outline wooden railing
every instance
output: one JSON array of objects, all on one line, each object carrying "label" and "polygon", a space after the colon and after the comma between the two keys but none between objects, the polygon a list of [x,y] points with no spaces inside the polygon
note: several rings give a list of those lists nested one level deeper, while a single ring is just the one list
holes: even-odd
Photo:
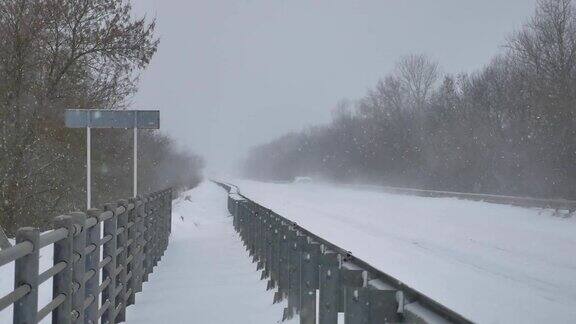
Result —
[{"label": "wooden railing", "polygon": [[[172,190],[168,189],[139,198],[119,201],[113,204],[106,204],[103,210],[96,209],[55,217],[53,230],[43,233],[34,228],[20,228],[17,232],[15,245],[0,252],[0,267],[14,263],[14,290],[0,298],[0,312],[13,304],[13,324],[36,323],[51,314],[53,323],[63,324],[74,323],[118,323],[126,320],[126,306],[134,304],[136,293],[142,291],[142,286],[166,250],[171,229]],[[53,266],[41,273],[39,267],[40,249],[53,245]],[[52,300],[40,308],[38,292],[40,284],[52,278]]]}]

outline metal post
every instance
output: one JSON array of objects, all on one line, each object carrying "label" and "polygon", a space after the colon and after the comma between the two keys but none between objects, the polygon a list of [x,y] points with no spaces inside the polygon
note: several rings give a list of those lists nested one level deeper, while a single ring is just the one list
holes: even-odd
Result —
[{"label": "metal post", "polygon": [[84,276],[86,272],[85,265],[86,260],[84,252],[86,248],[86,231],[83,230],[86,225],[86,214],[82,213],[72,213],[71,215],[75,230],[74,236],[72,238],[72,276],[73,280],[72,285],[72,323],[84,323]]},{"label": "metal post", "polygon": [[320,303],[319,308],[319,324],[330,324],[337,323],[340,300],[340,292],[341,288],[340,275],[340,267],[341,257],[338,253],[329,251],[320,256],[320,275],[319,284],[320,288],[319,295],[319,299]]},{"label": "metal post", "polygon": [[128,266],[127,262],[128,252],[127,240],[128,234],[128,217],[129,213],[128,208],[128,204],[126,200],[120,200],[117,204],[124,207],[124,212],[118,215],[117,225],[119,231],[121,231],[117,238],[118,253],[116,263],[117,261],[117,272],[119,287],[117,288],[116,303],[115,308],[117,313],[115,320],[116,323],[124,322],[126,313],[126,295],[128,282],[127,281],[127,270]]},{"label": "metal post", "polygon": [[318,270],[319,266],[320,248],[320,243],[311,242],[309,238],[307,243],[303,248],[304,252],[302,254],[302,268],[300,286],[301,284],[301,301],[300,324],[316,324],[316,293],[318,286],[319,274]]},{"label": "metal post", "polygon": [[340,271],[342,290],[344,301],[345,323],[348,324],[367,324],[369,320],[370,301],[366,287],[367,285],[368,277],[367,272],[351,263],[344,263]]},{"label": "metal post", "polygon": [[143,252],[144,256],[143,265],[143,282],[147,282],[149,274],[151,260],[152,244],[152,227],[150,211],[149,204],[150,206],[150,196],[149,196],[145,198],[144,197],[142,210],[143,214],[143,222],[145,226],[144,235],[144,243]]},{"label": "metal post", "polygon": [[98,323],[99,293],[98,289],[100,278],[100,272],[99,265],[101,248],[100,247],[100,235],[101,231],[100,220],[101,211],[97,209],[92,209],[87,211],[88,216],[91,218],[95,218],[97,222],[96,225],[87,230],[87,245],[94,246],[94,250],[90,253],[86,255],[86,268],[88,272],[93,272],[92,276],[85,284],[85,294],[87,298],[92,298],[92,301],[85,310],[85,323]]},{"label": "metal post", "polygon": [[[91,129],[88,125],[87,130],[87,190],[87,210],[91,208]],[[90,114],[88,114],[88,118],[90,118]]]},{"label": "metal post", "polygon": [[400,295],[402,299],[404,294],[398,294],[397,290],[378,279],[375,279],[368,281],[368,287],[364,289],[368,290],[370,306],[370,319],[369,323],[372,324],[380,323],[383,321],[387,323],[395,323],[400,322],[401,318],[399,311],[399,302],[397,296]]},{"label": "metal post", "polygon": [[137,201],[135,198],[129,200],[129,204],[133,204],[133,209],[129,213],[128,223],[132,223],[132,227],[128,231],[128,242],[131,242],[128,248],[128,258],[132,258],[130,262],[128,262],[128,270],[129,276],[127,289],[128,295],[126,299],[126,306],[133,305],[135,302],[135,294],[137,289],[138,271],[137,273],[138,252],[139,244],[138,244],[136,235],[137,233]]},{"label": "metal post", "polygon": [[287,289],[289,285],[289,260],[288,256],[289,250],[289,243],[287,235],[288,233],[288,225],[283,224],[278,227],[279,229],[279,240],[278,263],[278,291],[275,293],[273,302],[276,303],[281,302],[287,294]]},{"label": "metal post", "polygon": [[86,221],[86,214],[77,212],[79,213],[71,213],[72,221],[77,231],[73,237],[73,276],[72,313],[72,318],[74,323],[84,323],[84,316],[85,286],[84,282],[85,270],[85,259],[86,237],[86,231],[84,230]]},{"label": "metal post", "polygon": [[136,291],[141,293],[142,289],[143,279],[145,269],[144,266],[145,252],[144,248],[146,243],[145,236],[145,228],[144,205],[144,201],[140,197],[137,201],[136,218],[137,216],[137,227],[139,235],[137,239],[138,243],[137,273],[137,287]]},{"label": "metal post", "polygon": [[133,178],[133,197],[137,197],[137,181],[138,171],[137,167],[138,155],[138,138],[137,117],[138,112],[134,112],[134,117],[135,121],[134,124],[135,126],[133,130],[133,142],[134,140],[133,147],[133,173],[134,171]]},{"label": "metal post", "polygon": [[289,250],[288,253],[288,284],[287,289],[288,305],[285,310],[284,317],[285,319],[289,319],[293,318],[295,312],[299,312],[300,306],[300,270],[301,266],[300,261],[301,248],[302,244],[306,238],[297,232],[294,225],[292,225],[288,233]]},{"label": "metal post", "polygon": [[27,227],[18,230],[16,237],[16,243],[29,242],[33,245],[32,253],[20,258],[15,261],[15,279],[14,284],[16,289],[23,285],[29,286],[30,292],[17,302],[14,305],[13,319],[15,324],[26,323],[36,323],[36,319],[38,308],[38,282],[39,260],[39,230]]},{"label": "metal post", "polygon": [[110,236],[110,239],[103,245],[103,258],[110,259],[103,268],[102,277],[102,281],[108,281],[107,285],[102,292],[102,307],[107,307],[101,318],[102,323],[106,323],[111,324],[115,323],[115,306],[116,284],[116,266],[117,244],[117,223],[118,217],[116,214],[116,204],[105,204],[105,210],[113,213],[112,217],[104,222],[104,237]]}]

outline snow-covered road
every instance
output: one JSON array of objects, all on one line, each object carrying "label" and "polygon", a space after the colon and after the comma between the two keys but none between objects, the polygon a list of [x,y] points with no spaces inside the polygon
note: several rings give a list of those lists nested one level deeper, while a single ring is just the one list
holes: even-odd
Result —
[{"label": "snow-covered road", "polygon": [[214,184],[205,182],[195,189],[185,194],[173,203],[173,230],[167,252],[144,286],[143,291],[136,296],[136,304],[127,309],[127,323],[152,324],[204,323],[209,324],[266,324],[280,322],[285,303],[272,305],[273,291],[266,291],[266,281],[260,281],[260,275],[233,228],[231,219],[226,209],[226,192]]},{"label": "snow-covered road", "polygon": [[233,181],[243,194],[343,248],[351,251],[357,256],[471,319],[481,323],[576,323],[576,219],[552,216],[550,211],[531,209],[446,198],[428,198],[388,194],[379,192],[314,184],[274,184],[246,181]]}]

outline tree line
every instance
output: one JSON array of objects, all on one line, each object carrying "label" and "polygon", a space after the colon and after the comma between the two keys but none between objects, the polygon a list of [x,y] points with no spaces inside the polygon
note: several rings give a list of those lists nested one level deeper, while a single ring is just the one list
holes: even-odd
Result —
[{"label": "tree line", "polygon": [[[134,17],[129,0],[1,0],[0,5],[0,224],[12,235],[17,227],[26,226],[48,227],[50,219],[55,215],[85,208],[86,176],[85,167],[86,135],[84,130],[64,128],[63,119],[64,110],[68,108],[89,109],[127,109],[131,95],[136,92],[139,73],[148,66],[160,43],[155,34],[155,21]],[[193,186],[199,181],[203,160],[196,155],[179,151],[170,139],[156,132],[141,130],[140,135],[140,192],[150,192],[170,186]],[[132,181],[132,133],[122,130],[93,130],[93,205],[130,196]]]},{"label": "tree line", "polygon": [[576,42],[576,5],[570,0],[540,0],[534,13],[521,28],[507,38],[504,49],[478,72],[453,75],[441,73],[438,63],[425,55],[417,54],[401,58],[393,71],[380,80],[365,96],[355,101],[343,100],[337,105],[331,123],[288,134],[251,150],[244,164],[246,176],[262,180],[290,180],[297,176],[309,175],[343,182],[360,181],[397,186],[479,193],[505,194],[576,199]]}]

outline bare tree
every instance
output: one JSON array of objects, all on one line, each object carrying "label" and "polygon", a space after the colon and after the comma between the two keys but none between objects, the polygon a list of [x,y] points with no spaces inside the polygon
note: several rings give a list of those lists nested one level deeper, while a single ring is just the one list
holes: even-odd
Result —
[{"label": "bare tree", "polygon": [[439,77],[439,71],[438,64],[425,55],[421,54],[414,54],[403,57],[396,66],[396,71],[395,76],[401,84],[402,88],[410,102],[416,109],[422,109],[431,95],[435,84]]}]

